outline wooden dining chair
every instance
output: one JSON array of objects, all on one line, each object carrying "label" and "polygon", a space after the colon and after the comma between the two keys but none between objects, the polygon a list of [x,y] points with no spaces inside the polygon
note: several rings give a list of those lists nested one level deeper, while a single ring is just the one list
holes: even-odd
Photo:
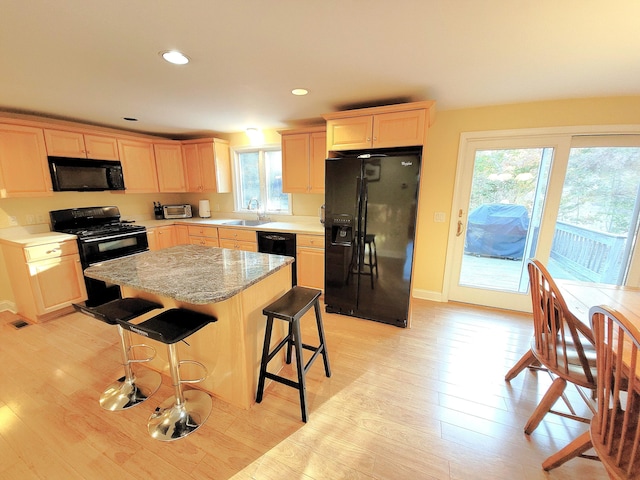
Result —
[{"label": "wooden dining chair", "polygon": [[[552,408],[557,400],[564,395],[567,382],[594,391],[596,387],[596,359],[592,333],[589,327],[579,320],[570,312],[560,291],[552,277],[542,263],[535,259],[530,259],[527,264],[530,282],[534,327],[534,333],[531,343],[531,357],[524,356],[520,363],[521,370],[527,366],[522,364],[533,359],[552,374],[554,380],[525,425],[525,434],[531,434],[539,424],[547,413],[551,413],[583,422],[589,423],[590,419],[576,414],[572,407],[569,414]],[[593,414],[595,411],[588,396],[578,387],[578,392]]]},{"label": "wooden dining chair", "polygon": [[558,467],[567,461],[593,448],[605,467],[610,478],[615,479],[640,479],[640,380],[638,376],[640,365],[640,330],[635,326],[622,314],[606,306],[591,307],[589,314],[595,339],[597,358],[597,411],[590,425],[590,429],[561,450],[543,462],[543,469],[548,470]]}]

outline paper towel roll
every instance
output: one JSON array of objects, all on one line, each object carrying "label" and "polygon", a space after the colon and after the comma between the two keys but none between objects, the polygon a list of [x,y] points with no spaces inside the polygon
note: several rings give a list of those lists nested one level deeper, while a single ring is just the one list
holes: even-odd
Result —
[{"label": "paper towel roll", "polygon": [[200,200],[199,203],[199,216],[202,218],[208,218],[211,216],[210,213],[210,204],[209,200]]}]

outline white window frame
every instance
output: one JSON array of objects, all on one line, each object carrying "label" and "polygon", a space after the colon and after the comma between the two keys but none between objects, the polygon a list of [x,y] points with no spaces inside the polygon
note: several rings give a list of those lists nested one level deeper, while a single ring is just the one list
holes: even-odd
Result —
[{"label": "white window frame", "polygon": [[[232,148],[234,161],[232,170],[234,185],[234,211],[238,213],[255,213],[255,210],[249,210],[247,205],[241,205],[241,172],[239,164],[239,154],[244,153],[259,152],[260,186],[260,198],[258,199],[261,205],[267,205],[266,196],[267,198],[266,185],[266,171],[264,161],[264,152],[269,151],[282,151],[281,144],[264,144],[266,145],[237,147]],[[283,192],[288,198],[288,211],[281,210],[275,211],[265,210],[264,214],[283,215],[292,215],[292,201],[291,194]]]}]

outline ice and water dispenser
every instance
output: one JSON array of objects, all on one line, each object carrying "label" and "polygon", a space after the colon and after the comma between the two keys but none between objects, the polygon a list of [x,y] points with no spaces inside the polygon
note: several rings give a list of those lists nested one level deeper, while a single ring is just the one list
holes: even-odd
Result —
[{"label": "ice and water dispenser", "polygon": [[353,242],[353,237],[355,228],[353,215],[343,214],[334,215],[331,221],[331,245],[347,246],[351,246]]}]

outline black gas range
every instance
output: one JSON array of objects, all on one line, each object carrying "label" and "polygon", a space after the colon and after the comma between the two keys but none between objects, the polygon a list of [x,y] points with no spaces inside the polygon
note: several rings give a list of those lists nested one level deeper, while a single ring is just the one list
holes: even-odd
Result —
[{"label": "black gas range", "polygon": [[[53,230],[60,232],[76,235],[79,249],[81,263],[83,270],[96,263],[148,251],[148,242],[145,227],[122,221],[118,207],[114,206],[104,206],[102,207],[85,207],[51,211],[50,216]],[[118,286],[85,277],[88,297],[87,306],[96,306],[120,297],[120,292]]]}]

